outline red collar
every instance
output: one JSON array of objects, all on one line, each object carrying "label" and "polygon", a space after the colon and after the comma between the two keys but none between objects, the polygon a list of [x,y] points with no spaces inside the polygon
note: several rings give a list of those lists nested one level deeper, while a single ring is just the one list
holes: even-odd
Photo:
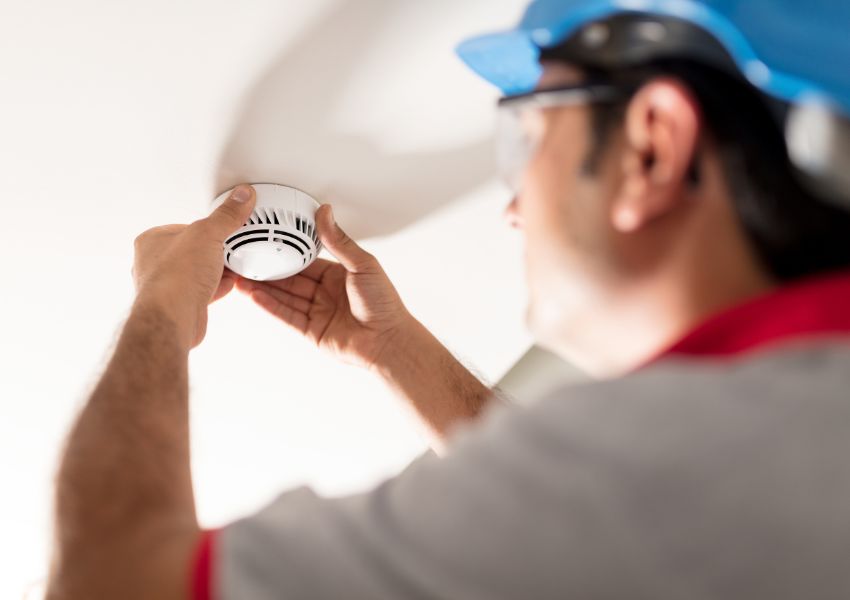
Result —
[{"label": "red collar", "polygon": [[795,282],[770,293],[714,315],[697,327],[669,349],[663,356],[677,355],[698,356],[728,356],[742,354],[794,341],[819,337],[850,336],[850,270]]}]

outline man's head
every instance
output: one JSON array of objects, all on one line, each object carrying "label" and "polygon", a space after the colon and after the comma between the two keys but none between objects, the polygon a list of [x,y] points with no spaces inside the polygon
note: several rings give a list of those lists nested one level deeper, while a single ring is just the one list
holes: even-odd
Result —
[{"label": "man's head", "polygon": [[526,233],[526,264],[531,296],[528,319],[540,343],[600,375],[619,373],[645,362],[711,313],[791,279],[850,266],[850,215],[813,197],[802,186],[789,161],[779,119],[782,106],[767,99],[743,79],[689,59],[665,58],[619,69],[590,63],[557,47],[542,54],[543,72],[535,89],[550,90],[574,86],[608,86],[619,93],[524,110],[517,104],[527,135],[537,138],[534,150],[523,170],[519,191],[508,210],[509,219]]},{"label": "man's head", "polygon": [[[751,256],[736,222],[715,150],[709,145],[699,104],[688,86],[670,77],[649,79],[628,101],[623,114],[601,132],[594,127],[596,106],[580,105],[548,108],[539,112],[539,145],[522,176],[520,191],[508,209],[509,218],[525,232],[527,277],[530,290],[529,325],[540,343],[595,373],[606,374],[632,368],[681,334],[684,320],[693,320],[693,311],[708,312],[718,303],[715,285],[727,277],[736,279],[736,295],[750,294],[771,285]],[[555,88],[587,80],[587,73],[554,61],[546,64],[539,88]],[[687,288],[700,286],[705,298]],[[727,266],[736,269],[736,274],[722,272]]]}]

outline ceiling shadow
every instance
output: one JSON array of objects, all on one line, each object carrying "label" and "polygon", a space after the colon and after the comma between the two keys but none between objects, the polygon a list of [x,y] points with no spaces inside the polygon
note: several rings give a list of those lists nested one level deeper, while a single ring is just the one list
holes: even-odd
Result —
[{"label": "ceiling shadow", "polygon": [[[492,177],[494,170],[490,139],[484,139],[474,144],[437,151],[417,153],[388,153],[366,138],[331,130],[328,121],[338,98],[365,59],[378,32],[389,25],[393,11],[399,8],[398,0],[348,0],[311,28],[267,70],[247,95],[219,161],[216,183],[218,192],[244,181],[282,183],[304,190],[323,202],[333,202],[338,219],[353,237],[368,237],[392,233],[459,197]],[[453,93],[449,90],[434,93]]]}]

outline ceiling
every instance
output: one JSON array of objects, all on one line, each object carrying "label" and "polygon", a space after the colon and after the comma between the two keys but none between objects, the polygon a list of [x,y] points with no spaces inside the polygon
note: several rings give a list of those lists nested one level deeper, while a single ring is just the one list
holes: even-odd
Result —
[{"label": "ceiling", "polygon": [[[202,216],[216,193],[240,181],[272,181],[296,186],[335,206],[338,221],[380,258],[412,312],[485,379],[497,381],[530,346],[522,322],[524,303],[520,239],[500,221],[508,193],[493,179],[490,144],[494,91],[467,73],[452,52],[463,36],[515,22],[523,0],[349,0],[149,1],[141,3],[89,0],[24,3],[0,0],[0,169],[6,262],[0,302],[0,476],[6,488],[0,513],[0,597],[19,598],[24,587],[44,577],[49,536],[50,486],[59,447],[73,417],[102,369],[132,299],[132,239],[145,228],[171,222],[188,222]],[[194,468],[200,517],[206,526],[219,525],[255,509],[289,486],[307,484],[332,495],[360,489],[399,469],[425,447],[413,423],[396,400],[368,374],[329,361],[238,294],[212,306],[208,338],[191,357]]]}]

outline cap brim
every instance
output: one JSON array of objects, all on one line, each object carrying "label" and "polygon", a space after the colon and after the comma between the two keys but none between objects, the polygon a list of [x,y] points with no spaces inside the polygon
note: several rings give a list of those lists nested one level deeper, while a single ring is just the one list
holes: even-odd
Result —
[{"label": "cap brim", "polygon": [[519,29],[479,36],[465,41],[456,48],[457,55],[477,74],[500,89],[506,95],[516,94],[531,91],[537,83],[543,71],[539,63],[539,49],[531,39],[529,32]]}]

